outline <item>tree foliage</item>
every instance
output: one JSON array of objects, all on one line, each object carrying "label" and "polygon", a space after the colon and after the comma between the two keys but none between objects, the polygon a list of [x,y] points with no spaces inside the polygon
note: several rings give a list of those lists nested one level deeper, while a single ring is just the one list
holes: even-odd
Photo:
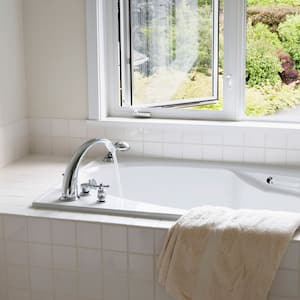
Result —
[{"label": "tree foliage", "polygon": [[297,15],[293,16],[288,16],[286,21],[283,23],[279,25],[278,30],[279,36],[282,42],[285,51],[289,53],[296,64],[296,68],[300,70],[300,15]]},{"label": "tree foliage", "polygon": [[259,23],[254,26],[248,23],[247,32],[247,49],[246,72],[246,79],[247,85],[252,87],[254,86],[273,85],[280,81],[279,73],[281,70],[281,65],[279,60],[277,56],[277,52],[281,49],[282,46],[277,34],[270,32],[267,25]]}]

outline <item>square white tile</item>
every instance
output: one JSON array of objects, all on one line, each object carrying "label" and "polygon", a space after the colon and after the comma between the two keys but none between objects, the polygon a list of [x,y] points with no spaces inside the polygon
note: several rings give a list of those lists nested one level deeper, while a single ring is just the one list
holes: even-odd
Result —
[{"label": "square white tile", "polygon": [[202,150],[202,156],[203,160],[210,161],[221,161],[223,158],[223,148],[222,146],[208,145],[203,145]]},{"label": "square white tile", "polygon": [[[80,272],[79,275],[79,284],[78,288],[79,290],[78,292],[79,296],[85,298],[83,299],[88,299],[99,300],[103,299],[102,292],[103,292],[102,285],[102,276],[100,272],[98,273],[84,273]],[[117,286],[114,287],[117,288]]]},{"label": "square white tile", "polygon": [[78,292],[77,285],[77,274],[76,272],[60,270],[55,270],[54,273],[54,285],[55,295],[73,296],[72,297],[71,299],[75,299],[73,298],[78,295],[77,290]]},{"label": "square white tile", "polygon": [[145,156],[158,157],[162,157],[163,153],[163,145],[162,143],[154,142],[144,142],[144,154]]},{"label": "square white tile", "polygon": [[203,132],[202,134],[201,130],[197,129],[186,128],[183,132],[183,141],[184,143],[197,144],[202,144],[203,142]]},{"label": "square white tile", "polygon": [[9,265],[7,269],[7,279],[8,287],[10,287],[22,289],[29,289],[30,284],[29,277],[29,270],[28,266],[14,265]]},{"label": "square white tile", "polygon": [[229,146],[243,146],[244,144],[244,134],[242,131],[234,130],[227,130],[224,132],[223,141],[224,145]]},{"label": "square white tile", "polygon": [[53,137],[68,137],[69,135],[69,125],[67,120],[61,119],[54,119],[52,120],[51,121],[51,132]]},{"label": "square white tile", "polygon": [[203,144],[206,145],[222,145],[223,143],[223,134],[219,132],[204,132],[203,135]]},{"label": "square white tile", "polygon": [[183,145],[181,144],[168,143],[164,143],[163,146],[163,156],[169,158],[175,158],[179,159],[182,158],[183,152]]},{"label": "square white tile", "polygon": [[271,164],[283,164],[283,166],[286,162],[286,150],[280,149],[273,149],[267,148],[265,151],[265,162]]},{"label": "square white tile", "polygon": [[149,142],[162,142],[163,140],[163,130],[160,128],[144,128],[144,141]]},{"label": "square white tile", "polygon": [[261,132],[257,130],[247,130],[245,134],[245,138],[244,143],[245,141],[245,146],[256,147],[264,147],[265,145],[265,136],[264,132]]},{"label": "square white tile", "polygon": [[53,292],[53,273],[52,269],[44,268],[31,267],[30,272],[30,278],[31,288],[33,291],[52,292]]},{"label": "square white tile", "polygon": [[29,241],[33,242],[46,243],[51,243],[51,235],[50,222],[48,219],[30,218],[28,220],[28,229]]},{"label": "square white tile", "polygon": [[264,148],[245,148],[244,151],[244,160],[245,162],[254,163],[264,163],[265,159],[265,153]]},{"label": "square white tile", "polygon": [[9,288],[8,293],[8,299],[11,300],[31,300],[30,291],[29,289],[15,289]]},{"label": "square white tile", "polygon": [[29,265],[29,258],[28,245],[26,242],[18,241],[7,241],[6,244],[6,259],[8,264],[21,265]]},{"label": "square white tile", "polygon": [[[117,299],[128,300],[129,298],[129,283],[128,276],[125,274],[119,274],[115,273],[117,274],[106,274],[103,279],[103,287],[104,299],[107,300],[119,300]],[[161,299],[156,299],[159,300]]]},{"label": "square white tile", "polygon": [[132,279],[153,280],[154,272],[154,258],[153,256],[137,254],[129,254],[129,275],[131,279]]},{"label": "square white tile", "polygon": [[56,220],[51,221],[52,237],[52,241],[54,244],[71,246],[75,246],[76,241],[75,228],[75,223],[71,221]]},{"label": "square white tile", "polygon": [[109,274],[110,274],[114,276],[120,274],[124,274],[122,275],[127,276],[127,253],[123,252],[112,251],[108,251],[104,250],[103,253],[103,272],[105,276]]},{"label": "square white tile", "polygon": [[131,277],[130,281],[129,286],[130,284],[130,300],[141,300],[139,299],[148,300],[153,300],[154,298],[154,285],[153,281],[140,279],[138,278],[132,279]]},{"label": "square white tile", "polygon": [[76,249],[75,247],[57,246],[53,246],[53,252],[54,268],[59,269],[61,269],[71,271],[76,271],[77,269],[77,256]]},{"label": "square white tile", "polygon": [[284,134],[266,133],[265,138],[265,147],[270,148],[278,148],[285,149],[287,146],[287,136]]},{"label": "square white tile", "polygon": [[183,132],[181,128],[175,127],[171,127],[173,128],[164,128],[163,133],[163,139],[164,143],[182,143],[183,137]]},{"label": "square white tile", "polygon": [[27,221],[26,217],[12,216],[4,216],[4,233],[5,239],[9,240],[26,241],[28,240],[27,229]]},{"label": "square white tile", "polygon": [[183,147],[183,158],[186,159],[192,159],[201,160],[202,158],[202,153],[203,145],[202,145],[184,144]]},{"label": "square white tile", "polygon": [[102,270],[102,261],[101,250],[95,249],[78,248],[78,268],[80,272],[100,273]]},{"label": "square white tile", "polygon": [[108,225],[104,224],[102,227],[102,245],[103,249],[112,250],[123,251],[127,251],[127,229],[125,226],[113,225]]},{"label": "square white tile", "polygon": [[69,120],[69,133],[70,137],[79,138],[86,138],[87,136],[87,128],[86,121],[84,120]]},{"label": "square white tile", "polygon": [[101,234],[102,236],[101,230],[101,226],[100,224],[84,222],[78,222],[76,223],[77,237],[77,246],[81,247],[94,248],[101,248]]},{"label": "square white tile", "polygon": [[129,252],[145,254],[154,254],[154,233],[153,229],[143,228],[132,227],[128,227],[128,242]]},{"label": "square white tile", "polygon": [[69,137],[53,137],[52,140],[52,153],[53,155],[62,156],[66,156],[70,155],[70,141]]},{"label": "square white tile", "polygon": [[244,151],[242,147],[228,146],[224,146],[223,151],[223,159],[224,161],[233,162],[242,162],[243,160],[243,155]]},{"label": "square white tile", "polygon": [[30,264],[31,266],[40,267],[44,267],[49,268],[53,267],[52,255],[52,251],[51,247],[53,247],[49,244],[42,244],[30,243],[29,246],[30,260]]},{"label": "square white tile", "polygon": [[94,125],[88,124],[87,127],[87,132],[88,138],[103,138],[104,136],[104,127],[98,125]]}]

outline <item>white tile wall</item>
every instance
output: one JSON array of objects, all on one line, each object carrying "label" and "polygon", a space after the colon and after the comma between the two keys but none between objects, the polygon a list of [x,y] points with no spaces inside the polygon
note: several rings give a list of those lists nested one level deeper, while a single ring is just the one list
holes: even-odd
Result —
[{"label": "white tile wall", "polygon": [[[29,124],[28,120],[24,119],[8,124],[4,126],[0,127],[0,168],[28,154],[29,152],[29,127],[28,129]],[[36,136],[40,136],[40,131],[35,131],[33,135]],[[35,127],[39,129],[41,124],[35,124],[34,128]]]},{"label": "white tile wall", "polygon": [[[71,155],[79,145],[89,138],[102,137],[114,140],[127,140],[131,145],[131,150],[126,155],[150,156],[183,159],[188,159],[254,163],[265,164],[295,165],[300,166],[300,135],[297,131],[286,128],[264,128],[256,129],[250,126],[242,128],[237,126],[214,126],[214,130],[208,125],[197,126],[189,125],[182,126],[178,125],[152,126],[147,125],[141,126],[137,124],[112,125],[92,123],[81,120],[30,119],[30,146],[31,152],[67,156]],[[91,151],[94,156],[101,154],[105,149]]]},{"label": "white tile wall", "polygon": [[[132,226],[103,224],[78,221],[63,221],[29,217],[7,216],[0,216],[0,223],[3,227],[5,234],[0,235],[0,300],[9,300],[116,300],[120,299],[131,300],[172,300],[157,283],[156,262],[164,242],[167,230]],[[269,300],[300,300],[300,242],[292,241],[289,246],[286,254],[283,259],[271,290]],[[66,237],[67,243],[62,243],[62,235]],[[61,234],[54,233],[61,227]],[[46,234],[47,238],[42,238],[42,233]]]}]

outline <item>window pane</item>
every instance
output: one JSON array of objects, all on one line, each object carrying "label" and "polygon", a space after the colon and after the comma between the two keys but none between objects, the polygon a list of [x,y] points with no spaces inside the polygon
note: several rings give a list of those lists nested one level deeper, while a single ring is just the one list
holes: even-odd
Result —
[{"label": "window pane", "polygon": [[246,115],[251,116],[269,116],[273,119],[277,118],[284,119],[300,119],[300,90],[299,86],[300,54],[300,15],[299,0],[248,0],[247,5],[247,46],[246,69]]},{"label": "window pane", "polygon": [[144,106],[169,105],[200,100],[217,100],[218,49],[216,44],[218,40],[214,35],[214,29],[218,24],[214,17],[214,12],[218,5],[209,0],[131,0],[131,32],[132,101],[132,106]]}]

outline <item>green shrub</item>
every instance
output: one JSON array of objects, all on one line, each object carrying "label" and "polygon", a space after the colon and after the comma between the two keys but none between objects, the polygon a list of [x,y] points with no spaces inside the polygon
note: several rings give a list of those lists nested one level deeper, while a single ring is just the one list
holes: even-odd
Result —
[{"label": "green shrub", "polygon": [[[279,83],[274,86],[266,86],[259,88],[252,87],[246,89],[245,110],[245,114],[248,116],[255,116],[255,117],[271,115],[281,110],[290,109],[300,104],[300,88],[294,83],[290,85],[286,85]],[[221,99],[215,104],[196,106],[188,109],[207,110],[222,110],[223,106],[223,100]]]},{"label": "green shrub", "polygon": [[279,25],[278,30],[279,36],[282,42],[285,51],[289,53],[296,64],[296,68],[300,70],[300,15],[297,15],[293,16],[288,16],[286,22],[283,23]]},{"label": "green shrub", "polygon": [[295,6],[300,6],[300,0],[248,0],[247,3],[248,6],[260,5],[261,6],[280,5],[289,5],[297,7]]},{"label": "green shrub", "polygon": [[278,84],[274,86],[266,86],[259,89],[253,88],[248,88],[246,91],[246,115],[251,116],[257,116],[270,115],[275,113],[280,110],[287,109],[294,107],[300,104],[300,91],[299,87],[295,84],[287,85]]},{"label": "green shrub", "polygon": [[260,23],[254,26],[248,23],[247,30],[247,48],[246,71],[246,81],[248,86],[254,86],[273,85],[280,81],[278,73],[281,69],[280,61],[277,56],[277,52],[282,48],[280,40],[278,38],[277,34],[270,32],[267,25]]},{"label": "green shrub", "polygon": [[300,13],[300,7],[286,6],[278,5],[280,6],[257,6],[249,7],[247,10],[247,14],[248,18],[251,22],[252,25],[256,25],[258,23],[262,23],[268,25],[271,31],[273,32],[277,32],[277,31],[279,24],[285,22],[288,15],[294,15]]}]

